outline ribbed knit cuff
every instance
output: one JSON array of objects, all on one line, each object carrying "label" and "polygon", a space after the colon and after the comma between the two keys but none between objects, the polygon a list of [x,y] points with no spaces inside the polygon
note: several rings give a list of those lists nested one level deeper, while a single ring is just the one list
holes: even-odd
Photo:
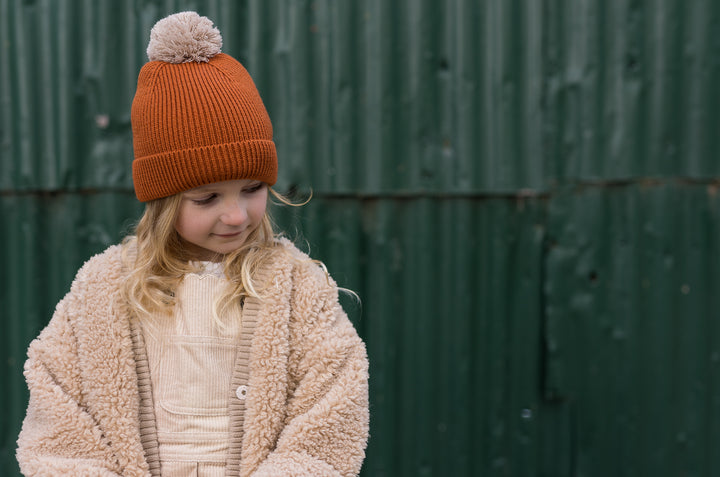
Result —
[{"label": "ribbed knit cuff", "polygon": [[277,179],[277,167],[276,150],[273,141],[256,139],[226,144],[222,144],[168,152],[136,159],[133,163],[133,179],[137,198],[142,202],[165,197],[206,184],[223,181],[250,178],[274,185]]}]

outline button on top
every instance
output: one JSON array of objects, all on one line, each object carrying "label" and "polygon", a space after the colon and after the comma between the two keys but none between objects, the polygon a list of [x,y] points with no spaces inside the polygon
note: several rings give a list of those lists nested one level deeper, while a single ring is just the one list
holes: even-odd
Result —
[{"label": "button on top", "polygon": [[245,385],[240,385],[236,390],[236,395],[239,399],[244,401],[246,398],[248,387]]}]

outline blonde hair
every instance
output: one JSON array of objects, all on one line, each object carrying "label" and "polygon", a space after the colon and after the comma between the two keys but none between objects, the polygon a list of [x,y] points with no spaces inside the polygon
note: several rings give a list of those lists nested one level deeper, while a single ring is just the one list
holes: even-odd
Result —
[{"label": "blonde hair", "polygon": [[[123,240],[123,259],[129,273],[123,287],[123,295],[131,311],[140,319],[146,319],[158,315],[170,315],[176,304],[174,292],[186,274],[197,271],[197,266],[192,263],[193,257],[187,252],[179,235],[175,229],[175,224],[180,208],[182,193],[148,202],[144,213],[136,227],[135,234]],[[278,244],[270,216],[267,210],[261,222],[240,248],[223,257],[225,275],[229,282],[225,291],[214,305],[213,316],[217,325],[224,327],[219,315],[240,308],[244,299],[250,296],[259,298],[267,283],[257,283],[256,272],[274,253],[284,252],[284,248]],[[296,204],[269,188],[269,192],[281,203],[294,206],[303,205],[308,201]]]}]

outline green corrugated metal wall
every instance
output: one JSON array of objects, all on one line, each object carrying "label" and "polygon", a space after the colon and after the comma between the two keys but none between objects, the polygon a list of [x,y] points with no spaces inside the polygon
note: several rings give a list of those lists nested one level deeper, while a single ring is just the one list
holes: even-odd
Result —
[{"label": "green corrugated metal wall", "polygon": [[362,308],[348,302],[348,311],[368,345],[371,362],[371,436],[363,476],[720,476],[720,325],[716,324],[720,303],[720,45],[716,32],[720,19],[720,3],[707,0],[447,0],[264,0],[222,1],[0,0],[0,232],[3,390],[0,399],[0,474],[15,475],[14,448],[27,397],[21,371],[27,344],[45,324],[81,262],[122,237],[141,210],[132,193],[129,165],[132,156],[129,109],[150,26],[159,18],[177,10],[196,9],[214,19],[223,33],[226,51],[240,58],[254,76],[273,119],[281,164],[280,190],[315,191],[313,202],[299,211],[277,210],[278,221],[326,262],[337,281],[362,295]]}]

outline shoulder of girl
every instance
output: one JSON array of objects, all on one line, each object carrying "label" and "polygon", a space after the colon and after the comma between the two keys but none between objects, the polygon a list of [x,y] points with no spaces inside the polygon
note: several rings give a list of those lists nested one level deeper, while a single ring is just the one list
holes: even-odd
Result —
[{"label": "shoulder of girl", "polygon": [[277,239],[287,262],[294,271],[295,276],[301,276],[306,280],[311,279],[309,284],[311,283],[322,288],[335,288],[336,285],[324,264],[320,261],[314,259],[305,252],[300,249],[291,241],[284,237]]},{"label": "shoulder of girl", "polygon": [[119,275],[122,271],[122,247],[119,245],[112,245],[105,250],[89,258],[82,266],[77,273],[75,281],[86,280],[92,280],[101,277],[108,279],[115,275]]}]

